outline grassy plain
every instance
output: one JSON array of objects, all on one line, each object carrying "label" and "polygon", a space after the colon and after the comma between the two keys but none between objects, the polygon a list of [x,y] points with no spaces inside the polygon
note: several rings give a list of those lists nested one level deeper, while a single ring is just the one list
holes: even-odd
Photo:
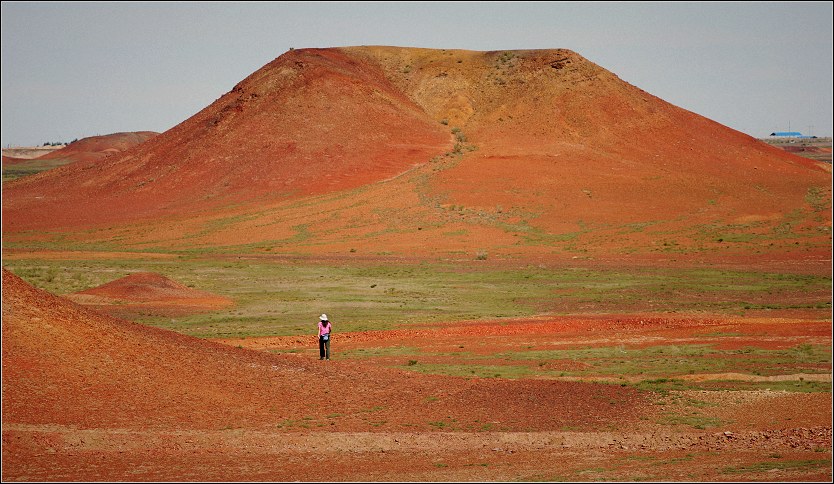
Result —
[{"label": "grassy plain", "polygon": [[[462,377],[519,379],[532,378],[559,379],[627,385],[658,393],[666,393],[671,390],[739,390],[768,389],[776,391],[809,392],[831,392],[831,382],[813,380],[809,377],[782,381],[765,378],[785,374],[828,375],[831,369],[831,348],[826,344],[799,344],[791,348],[768,349],[749,346],[736,349],[721,348],[722,342],[733,340],[734,336],[712,335],[706,344],[670,344],[640,347],[632,344],[612,343],[601,346],[560,349],[540,349],[543,347],[523,346],[487,352],[476,343],[469,342],[458,349],[423,347],[400,345],[377,348],[362,347],[340,351],[340,358],[379,364],[422,373]],[[731,377],[701,381],[676,378],[681,375],[723,374],[728,372],[766,377],[758,381],[742,381]],[[493,349],[496,342],[489,342]]]},{"label": "grassy plain", "polygon": [[397,329],[424,323],[522,317],[543,314],[623,314],[643,312],[662,313],[746,315],[762,312],[808,310],[831,314],[831,277],[816,275],[710,268],[642,268],[614,269],[534,265],[512,266],[472,260],[466,263],[313,262],[309,261],[182,256],[163,259],[132,259],[124,258],[77,260],[33,259],[5,259],[4,266],[35,286],[57,294],[67,294],[95,287],[138,271],[152,271],[193,288],[232,298],[236,304],[228,310],[173,318],[151,312],[136,314],[130,319],[199,337],[219,338],[308,334],[319,313],[326,312],[342,332]]}]

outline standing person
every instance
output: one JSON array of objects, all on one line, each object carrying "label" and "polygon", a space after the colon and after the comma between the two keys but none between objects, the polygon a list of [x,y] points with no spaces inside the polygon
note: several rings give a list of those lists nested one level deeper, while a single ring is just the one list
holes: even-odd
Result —
[{"label": "standing person", "polygon": [[332,326],[326,314],[321,314],[318,326],[318,333],[320,356],[320,360],[330,360],[330,339]]}]

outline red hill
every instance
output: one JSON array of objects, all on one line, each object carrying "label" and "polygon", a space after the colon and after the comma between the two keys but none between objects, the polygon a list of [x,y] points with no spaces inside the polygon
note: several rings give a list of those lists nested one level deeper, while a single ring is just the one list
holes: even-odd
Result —
[{"label": "red hill", "polygon": [[178,248],[246,245],[249,249],[298,253],[471,254],[477,250],[511,257],[550,253],[710,252],[734,242],[736,251],[801,249],[830,251],[831,167],[788,153],[650,95],[573,52],[559,49],[484,52],[383,47],[296,49],[275,59],[190,119],[133,149],[99,162],[80,162],[45,175],[11,182],[3,193],[4,238],[28,241],[26,230],[74,232],[77,241],[120,240],[124,246]]}]

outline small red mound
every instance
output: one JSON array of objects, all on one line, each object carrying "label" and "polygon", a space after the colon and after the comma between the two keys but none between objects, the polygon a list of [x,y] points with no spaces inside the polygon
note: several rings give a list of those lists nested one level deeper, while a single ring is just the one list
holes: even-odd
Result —
[{"label": "small red mound", "polygon": [[[227,307],[234,303],[231,299],[208,292],[193,289],[159,274],[150,272],[138,272],[100,286],[75,293],[66,297],[80,304],[94,306],[109,313],[111,309],[116,309],[118,315],[138,306],[144,309],[168,314],[172,312],[191,312],[203,310],[215,310]],[[117,306],[109,309],[108,306]]]},{"label": "small red mound", "polygon": [[203,298],[212,295],[209,293],[192,289],[157,273],[147,272],[138,272],[97,287],[78,292],[81,294],[87,294],[131,301],[152,301],[176,299],[184,299]]}]

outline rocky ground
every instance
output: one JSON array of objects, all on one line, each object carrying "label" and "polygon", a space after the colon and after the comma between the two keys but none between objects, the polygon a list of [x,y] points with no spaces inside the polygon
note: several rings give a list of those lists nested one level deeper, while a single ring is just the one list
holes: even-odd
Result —
[{"label": "rocky ground", "polygon": [[[521,378],[461,377],[410,371],[404,356],[380,349],[415,345],[437,360],[454,358],[455,348],[466,347],[498,366],[501,354],[512,348],[594,348],[620,344],[626,347],[720,343],[729,348],[789,348],[801,344],[831,344],[831,322],[817,319],[626,316],[546,317],[509,321],[444,323],[401,331],[334,334],[332,361],[319,361],[313,337],[249,338],[242,340],[206,341],[115,319],[34,288],[4,270],[3,297],[3,479],[8,481],[41,480],[375,481],[512,480],[831,481],[831,390],[803,393],[759,386],[749,389],[722,389],[645,390],[616,375],[597,374],[595,378],[565,378],[534,374]],[[771,376],[747,373],[747,380],[831,381],[830,359],[820,367]],[[724,380],[728,374],[687,374],[687,379]],[[565,359],[550,365],[582,365]],[[373,356],[356,358],[359,348]],[[421,358],[413,369],[432,361]]]}]

